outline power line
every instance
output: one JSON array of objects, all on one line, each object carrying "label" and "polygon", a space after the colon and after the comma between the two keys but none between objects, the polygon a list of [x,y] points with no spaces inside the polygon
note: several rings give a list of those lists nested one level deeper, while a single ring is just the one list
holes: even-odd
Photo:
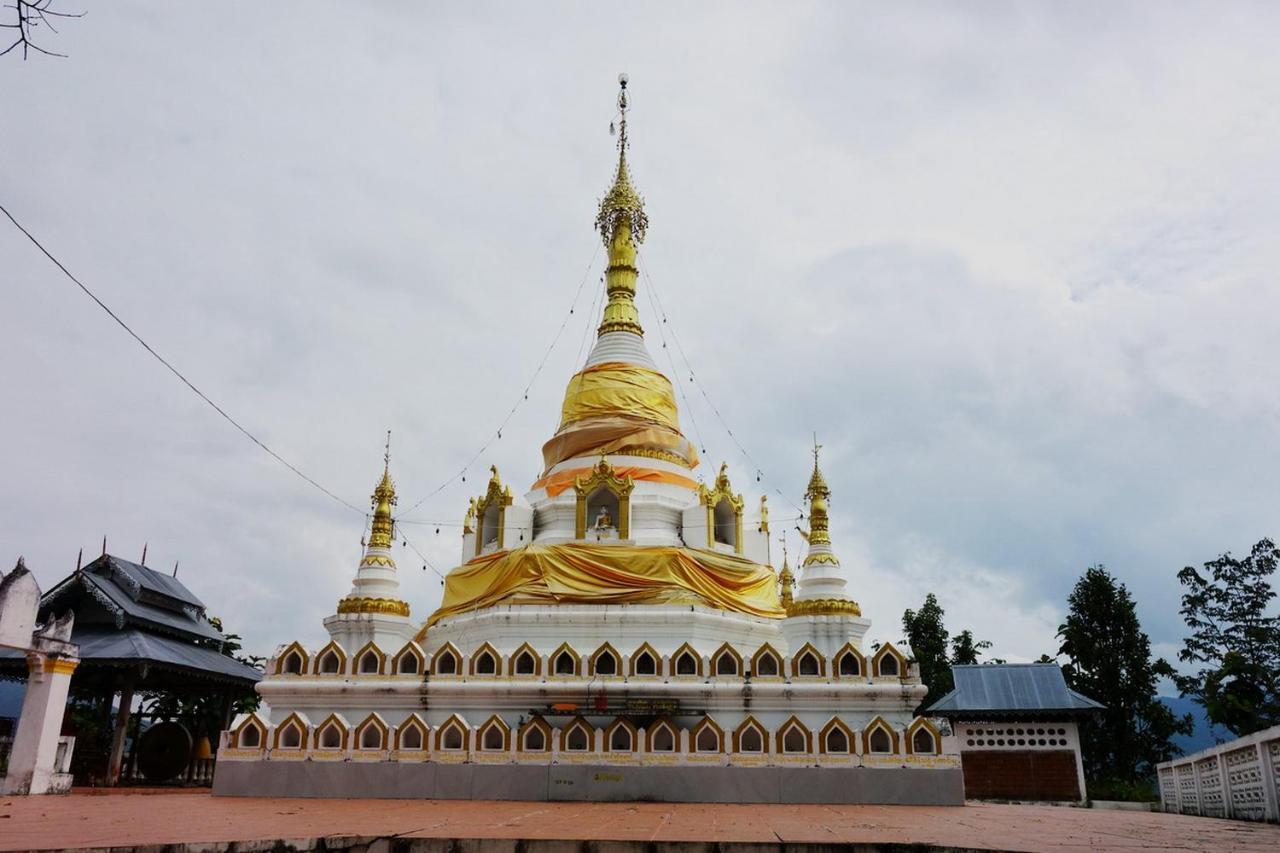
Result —
[{"label": "power line", "polygon": [[[689,375],[690,379],[697,387],[702,396],[715,415],[720,424],[743,456],[755,470],[758,479],[763,479],[765,475],[762,469],[742,444],[729,426],[718,408],[711,399],[702,383],[696,379],[696,375],[685,352],[675,328],[671,326],[671,334]],[[642,262],[642,255],[637,251],[638,265],[656,302],[656,306],[661,314],[662,323],[667,326],[667,315],[659,294],[647,269],[647,261]],[[779,489],[775,487],[773,491],[793,506],[804,517],[804,510]],[[680,385],[678,376],[675,381]]]},{"label": "power line", "polygon": [[397,520],[412,513],[428,500],[433,497],[460,477],[464,479],[467,471],[494,442],[501,439],[502,432],[523,402],[527,401],[529,392],[542,371],[551,353],[557,344],[569,320],[574,314],[578,300],[598,256],[601,245],[597,243],[590,261],[575,293],[570,307],[522,393],[516,400],[499,426],[483,445],[476,451],[465,465],[456,474],[452,475],[398,516]]},{"label": "power line", "polygon": [[341,498],[283,458],[237,421],[189,380],[167,360],[155,350],[94,293],[76,277],[32,235],[4,206],[0,204],[0,211],[53,263],[141,346],[224,419],[261,449],[302,479],[332,499],[355,512],[363,515],[366,511]]}]

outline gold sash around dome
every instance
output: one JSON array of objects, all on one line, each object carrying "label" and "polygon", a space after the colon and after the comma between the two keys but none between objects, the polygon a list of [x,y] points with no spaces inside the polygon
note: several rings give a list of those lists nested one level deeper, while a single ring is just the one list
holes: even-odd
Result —
[{"label": "gold sash around dome", "polygon": [[647,455],[690,467],[696,466],[698,460],[693,445],[680,433],[673,387],[667,378],[655,370],[631,364],[612,362],[590,367],[576,374],[570,381],[565,393],[560,428],[543,448],[546,470],[567,459],[603,454],[622,454]]},{"label": "gold sash around dome", "polygon": [[589,367],[577,374],[570,380],[562,408],[561,429],[576,422],[593,418],[622,415],[653,422],[678,431],[678,418],[672,385],[666,377],[657,371],[636,365],[613,362]]},{"label": "gold sash around dome", "polygon": [[778,599],[776,577],[769,568],[737,556],[675,547],[610,546],[572,543],[555,545],[531,545],[478,557],[448,574],[442,604],[428,619],[427,626],[454,615],[499,604],[698,604],[761,617],[781,618],[785,616]]}]

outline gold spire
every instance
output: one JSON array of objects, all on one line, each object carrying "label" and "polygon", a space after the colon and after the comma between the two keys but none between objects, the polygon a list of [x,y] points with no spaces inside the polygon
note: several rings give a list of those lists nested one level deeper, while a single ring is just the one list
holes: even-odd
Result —
[{"label": "gold spire", "polygon": [[794,576],[788,562],[785,534],[781,539],[783,548],[783,565],[778,577],[780,588],[780,601],[784,610],[789,610],[793,604],[793,598]]},{"label": "gold spire", "polygon": [[394,524],[390,508],[397,503],[394,485],[389,474],[389,455],[390,431],[388,431],[384,461],[384,472],[371,497],[374,513],[368,545],[369,548],[390,548],[394,534]]},{"label": "gold spire", "polygon": [[627,122],[628,97],[626,74],[619,75],[620,88],[618,106],[621,114],[618,145],[619,157],[613,185],[600,203],[596,225],[608,250],[609,264],[606,273],[607,302],[598,334],[619,331],[628,331],[643,335],[634,301],[638,274],[636,263],[637,248],[644,239],[648,223],[641,198],[632,185],[626,158],[629,145]]},{"label": "gold spire", "polygon": [[816,442],[816,435],[813,452],[814,458],[814,468],[805,495],[810,503],[810,530],[807,538],[810,544],[810,553],[805,562],[812,562],[815,555],[811,546],[820,544],[830,545],[828,510],[828,502],[830,491],[819,468],[819,453],[822,446]]}]

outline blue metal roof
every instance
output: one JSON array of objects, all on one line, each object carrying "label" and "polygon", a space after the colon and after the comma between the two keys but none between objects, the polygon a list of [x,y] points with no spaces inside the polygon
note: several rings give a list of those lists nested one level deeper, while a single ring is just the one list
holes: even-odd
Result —
[{"label": "blue metal roof", "polygon": [[1086,714],[1105,709],[1103,705],[1068,688],[1059,665],[1051,663],[997,664],[959,665],[952,668],[956,688],[927,709],[927,713],[941,716],[978,714],[1045,713]]}]

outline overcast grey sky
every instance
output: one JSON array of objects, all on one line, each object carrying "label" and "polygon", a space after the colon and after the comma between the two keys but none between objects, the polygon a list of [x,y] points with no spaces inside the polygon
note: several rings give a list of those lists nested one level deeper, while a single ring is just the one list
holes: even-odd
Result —
[{"label": "overcast grey sky", "polygon": [[[568,310],[598,243],[590,225],[615,157],[608,131],[619,70],[631,74],[633,173],[652,219],[642,258],[702,385],[768,479],[760,484],[696,388],[683,376],[707,474],[723,459],[752,502],[763,486],[800,500],[813,430],[825,445],[836,547],[877,639],[899,639],[901,612],[936,591],[953,630],[970,627],[1014,661],[1054,651],[1066,593],[1085,566],[1103,561],[1131,587],[1157,650],[1171,656],[1182,635],[1175,571],[1278,532],[1278,459],[1280,155],[1280,6],[1259,3],[685,4],[368,4],[156,3],[79,3],[89,14],[43,38],[69,58],[0,59],[0,201],[143,336],[275,450],[360,507],[380,474],[383,432],[393,430],[393,471],[406,509],[463,465],[518,398]],[[1,551],[25,557],[46,588],[73,569],[78,548],[136,559],[149,541],[149,565],[178,573],[259,654],[293,637],[314,644],[355,569],[363,519],[312,489],[246,441],[151,359],[11,227],[0,221]],[[527,398],[490,452],[413,516],[456,523],[492,461],[518,490],[533,482],[583,341],[602,261],[598,254],[574,315]],[[439,602],[440,580],[398,545],[404,593],[422,618]],[[458,561],[457,528],[402,527],[442,572]],[[641,313],[659,360],[658,322],[643,291]]]}]

